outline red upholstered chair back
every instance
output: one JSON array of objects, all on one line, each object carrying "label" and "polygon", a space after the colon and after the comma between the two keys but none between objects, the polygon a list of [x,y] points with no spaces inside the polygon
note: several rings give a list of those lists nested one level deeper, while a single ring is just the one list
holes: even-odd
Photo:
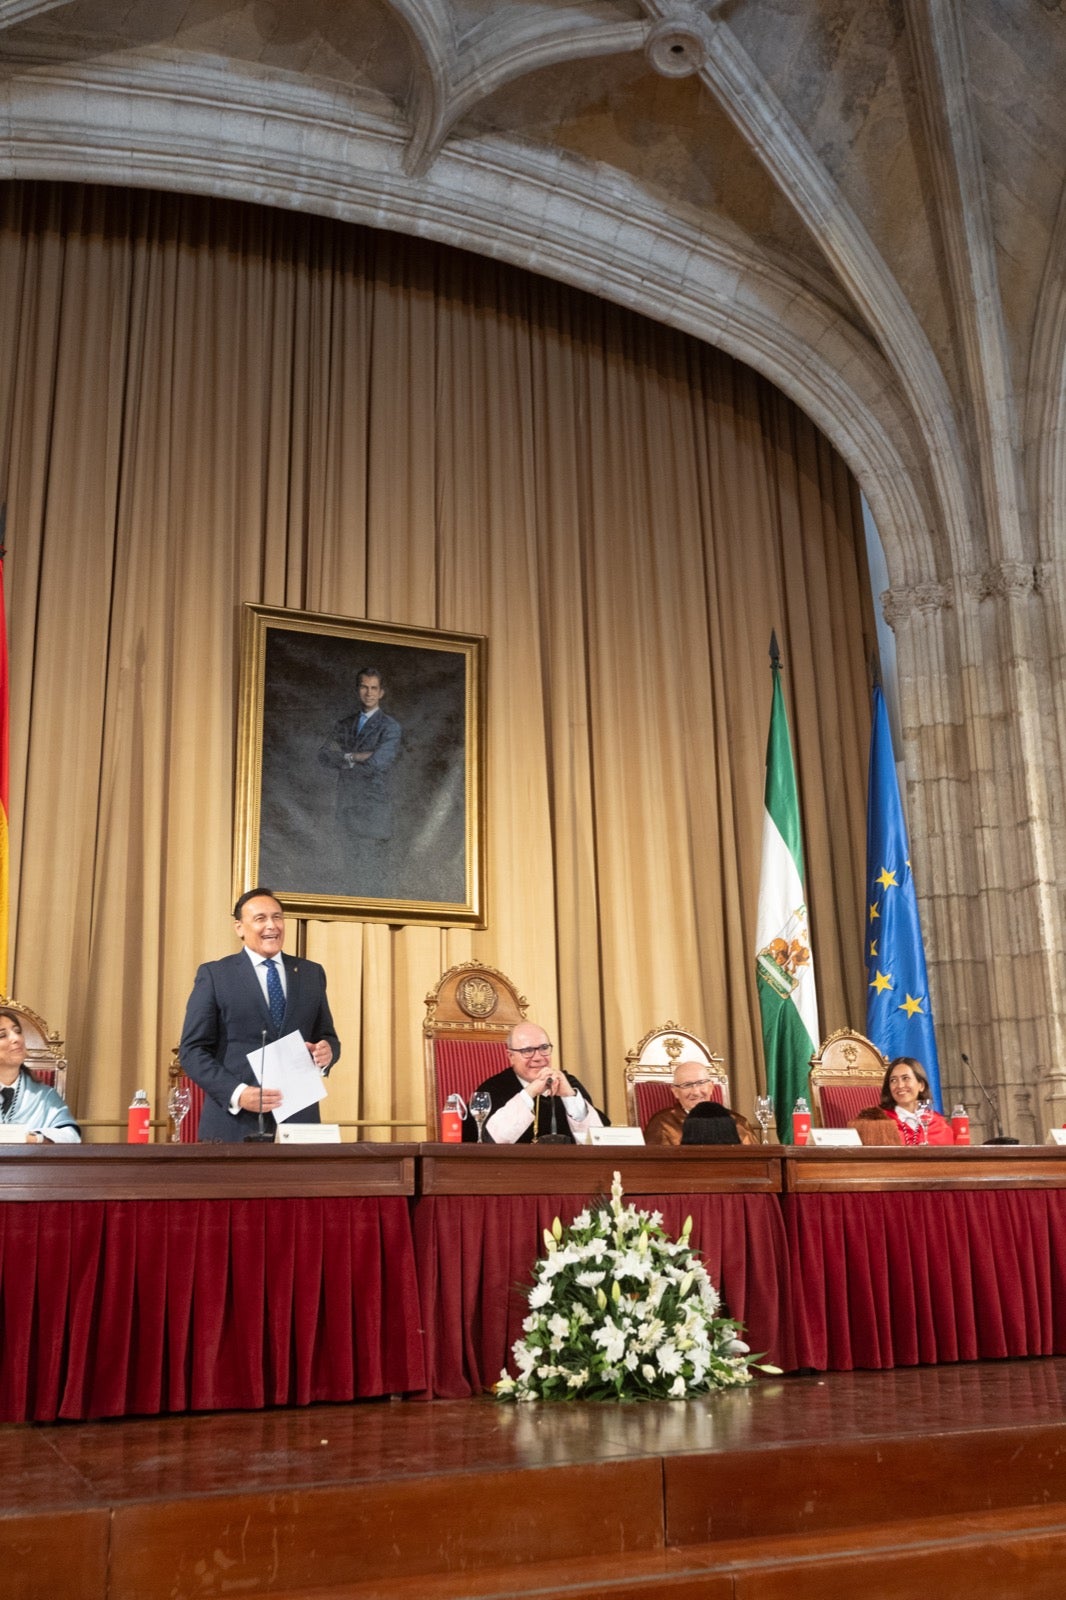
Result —
[{"label": "red upholstered chair back", "polygon": [[840,1029],[825,1040],[812,1060],[809,1075],[811,1105],[815,1124],[825,1127],[844,1127],[864,1109],[879,1104],[882,1083],[888,1067],[888,1060],[867,1037],[851,1029]]},{"label": "red upholstered chair back", "polygon": [[25,1067],[36,1080],[56,1089],[63,1099],[67,1100],[68,1063],[64,1053],[63,1041],[36,1012],[19,1001],[0,995],[0,1008],[11,1011],[19,1018],[26,1046]]},{"label": "red upholstered chair back", "polygon": [[440,1112],[449,1094],[459,1092],[466,1103],[480,1082],[507,1067],[506,1038],[512,1026],[527,1019],[528,1002],[509,979],[495,968],[469,961],[449,969],[426,998],[427,1013],[423,1025],[424,1034],[427,1138],[434,1140],[440,1138]]},{"label": "red upholstered chair back", "polygon": [[630,1125],[644,1129],[653,1114],[675,1103],[672,1088],[672,1075],[678,1061],[702,1061],[712,1082],[711,1097],[724,1105],[730,1104],[728,1076],[723,1059],[712,1052],[705,1042],[673,1022],[668,1022],[646,1034],[637,1047],[627,1054],[625,1074],[627,1108]]},{"label": "red upholstered chair back", "polygon": [[820,1098],[820,1125],[829,1128],[846,1127],[861,1111],[880,1104],[880,1081],[876,1084],[861,1084],[855,1083],[839,1084],[829,1083],[821,1085]]},{"label": "red upholstered chair back", "polygon": [[[660,1070],[652,1077],[636,1077],[633,1083],[635,1112],[635,1124],[645,1129],[652,1116],[676,1103],[671,1084],[672,1070],[664,1075]],[[714,1082],[710,1097],[720,1103],[727,1103],[722,1082]]]},{"label": "red upholstered chair back", "polygon": [[509,1059],[504,1041],[442,1038],[435,1041],[435,1055],[438,1110],[445,1104],[449,1095],[457,1091],[468,1106],[472,1094],[485,1079],[507,1068]]}]

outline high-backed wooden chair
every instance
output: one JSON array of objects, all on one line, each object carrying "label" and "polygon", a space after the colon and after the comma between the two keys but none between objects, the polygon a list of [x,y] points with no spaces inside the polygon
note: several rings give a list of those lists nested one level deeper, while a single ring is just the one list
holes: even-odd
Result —
[{"label": "high-backed wooden chair", "polygon": [[47,1023],[31,1008],[14,999],[0,995],[0,1006],[18,1016],[27,1048],[25,1065],[33,1077],[55,1089],[63,1099],[67,1101],[68,1066],[63,1041],[55,1030],[50,1030]]},{"label": "high-backed wooden chair", "polygon": [[723,1058],[713,1053],[705,1042],[676,1023],[669,1021],[648,1033],[626,1057],[625,1078],[627,1112],[630,1125],[645,1128],[653,1114],[676,1103],[672,1088],[672,1074],[677,1062],[684,1060],[697,1060],[706,1064],[708,1076],[712,1079],[711,1098],[729,1106],[729,1081]]},{"label": "high-backed wooden chair", "polygon": [[509,1065],[505,1041],[511,1027],[527,1019],[528,1001],[501,971],[477,962],[466,962],[450,968],[426,997],[426,1016],[423,1022],[427,1137],[440,1139],[440,1112],[450,1093],[458,1092],[466,1103],[480,1082]]},{"label": "high-backed wooden chair", "polygon": [[836,1031],[824,1041],[811,1061],[809,1072],[810,1097],[815,1124],[825,1127],[844,1127],[863,1110],[879,1103],[882,1083],[889,1064],[882,1052],[864,1035],[852,1029],[845,1028]]}]

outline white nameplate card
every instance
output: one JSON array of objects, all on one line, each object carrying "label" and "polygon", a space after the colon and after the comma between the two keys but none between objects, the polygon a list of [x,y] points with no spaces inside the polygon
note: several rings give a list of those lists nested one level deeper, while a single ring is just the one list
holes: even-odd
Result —
[{"label": "white nameplate card", "polygon": [[642,1129],[636,1127],[620,1126],[618,1127],[593,1127],[588,1130],[588,1142],[595,1146],[627,1145],[634,1146],[643,1146],[645,1142]]},{"label": "white nameplate card", "polygon": [[277,1126],[275,1141],[280,1144],[320,1144],[341,1142],[340,1124],[320,1123],[288,1123]]},{"label": "white nameplate card", "polygon": [[28,1125],[10,1124],[0,1124],[0,1143],[10,1143],[25,1144],[27,1140],[27,1135],[31,1131]]},{"label": "white nameplate card", "polygon": [[1045,1143],[1060,1146],[1066,1145],[1066,1127],[1051,1127],[1048,1131]]},{"label": "white nameplate card", "polygon": [[850,1128],[812,1128],[810,1134],[810,1143],[816,1146],[842,1147],[861,1146],[862,1141],[857,1130]]}]

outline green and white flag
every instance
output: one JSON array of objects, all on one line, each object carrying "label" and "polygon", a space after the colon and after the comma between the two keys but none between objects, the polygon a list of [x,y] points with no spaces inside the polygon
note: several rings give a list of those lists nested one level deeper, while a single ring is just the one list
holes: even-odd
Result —
[{"label": "green and white flag", "polygon": [[818,1040],[817,1003],[805,891],[799,802],[786,712],[780,682],[780,666],[775,639],[772,645],[773,695],[767,753],[762,851],[756,935],[756,967],[768,1092],[774,1103],[778,1135],[782,1142],[790,1142],[793,1108],[798,1097],[806,1092],[809,1064]]}]

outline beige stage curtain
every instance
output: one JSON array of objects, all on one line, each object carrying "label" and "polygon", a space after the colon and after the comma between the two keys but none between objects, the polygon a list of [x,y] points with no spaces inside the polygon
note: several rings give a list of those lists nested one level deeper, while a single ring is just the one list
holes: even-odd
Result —
[{"label": "beige stage curtain", "polygon": [[118,1120],[139,1084],[159,1102],[196,963],[234,949],[230,905],[239,606],[248,601],[487,634],[490,641],[488,740],[489,929],[481,933],[319,922],[307,926],[307,954],[325,962],[344,1053],[329,1103],[335,1117],[422,1122],[422,999],[447,965],[478,955],[514,977],[572,1068],[624,1119],[623,1056],[646,1030],[671,1018],[703,1034],[732,1066],[735,1102],[748,1111],[762,1070],[753,965],[771,628],[777,628],[801,781],[822,1030],[863,1021],[863,850],[871,610],[855,484],[815,427],[763,379],[712,349],[565,287],[424,242],[267,210],[168,195],[12,184],[0,187],[0,497],[8,500],[7,584],[12,675],[12,990],[67,1034],[79,1113]]}]

